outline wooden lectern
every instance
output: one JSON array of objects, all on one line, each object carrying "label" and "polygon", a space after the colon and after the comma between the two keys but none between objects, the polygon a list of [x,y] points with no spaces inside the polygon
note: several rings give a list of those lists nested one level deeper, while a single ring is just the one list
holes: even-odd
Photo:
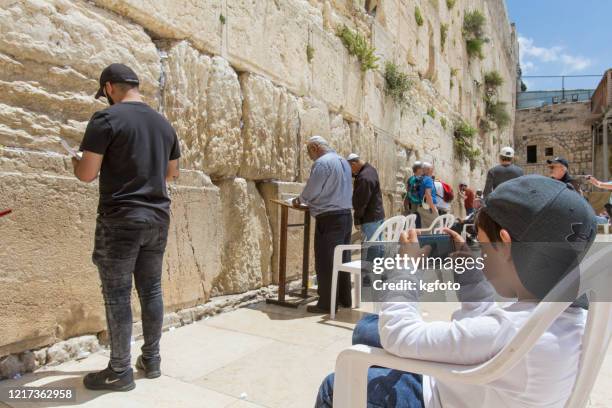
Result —
[{"label": "wooden lectern", "polygon": [[[272,199],[270,201],[280,206],[281,210],[280,241],[278,270],[279,274],[278,283],[278,299],[266,299],[267,303],[276,304],[281,306],[297,308],[300,304],[307,303],[318,298],[313,294],[309,294],[308,284],[309,280],[310,224],[310,213],[308,207],[303,205],[298,208],[294,207],[288,202],[284,200]],[[300,292],[286,292],[287,241],[287,236],[288,228],[293,227],[303,227],[303,249],[302,272],[302,286]],[[288,224],[288,214],[290,209],[303,212],[304,214],[304,220],[303,224]],[[284,300],[287,294],[299,298],[293,301]]]}]

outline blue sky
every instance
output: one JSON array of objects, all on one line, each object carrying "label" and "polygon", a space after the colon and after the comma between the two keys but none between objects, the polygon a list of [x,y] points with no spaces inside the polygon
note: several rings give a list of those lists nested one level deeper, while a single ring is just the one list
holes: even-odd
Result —
[{"label": "blue sky", "polygon": [[[561,75],[602,74],[608,68],[612,68],[612,1],[608,0],[506,0],[511,21],[516,23],[521,51],[521,64],[524,75]],[[529,90],[552,89],[561,89],[561,79],[543,79],[525,78]],[[565,85],[566,89],[577,88],[594,88],[601,78],[566,78]]]}]

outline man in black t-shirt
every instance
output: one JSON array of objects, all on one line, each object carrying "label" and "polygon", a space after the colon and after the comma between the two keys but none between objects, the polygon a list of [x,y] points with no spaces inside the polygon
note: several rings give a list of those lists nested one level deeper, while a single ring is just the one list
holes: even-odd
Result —
[{"label": "man in black t-shirt", "polygon": [[73,159],[74,172],[79,181],[92,182],[99,176],[99,200],[93,261],[98,268],[102,285],[111,350],[109,366],[102,371],[88,374],[84,379],[85,386],[90,389],[126,391],[135,388],[131,364],[130,346],[132,326],[131,295],[133,275],[141,306],[144,343],[135,367],[144,371],[147,379],[161,376],[159,347],[163,318],[163,303],[161,286],[162,264],[168,233],[170,203],[165,182],[178,177],[179,144],[175,131],[165,118],[142,101],[138,88],[138,76],[128,67],[121,64],[112,64],[103,70],[96,98],[104,95],[111,106],[94,114],[89,122],[80,147],[83,154],[81,160]]}]

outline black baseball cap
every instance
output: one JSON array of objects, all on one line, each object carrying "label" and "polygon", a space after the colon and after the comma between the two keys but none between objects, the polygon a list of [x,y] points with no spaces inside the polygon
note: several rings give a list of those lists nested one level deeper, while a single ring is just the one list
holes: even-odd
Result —
[{"label": "black baseball cap", "polygon": [[99,84],[99,88],[95,96],[96,99],[104,95],[103,89],[105,84],[108,82],[115,83],[126,83],[138,85],[139,81],[138,77],[134,71],[126,65],[119,63],[113,63],[105,68],[100,75]]},{"label": "black baseball cap", "polygon": [[569,164],[567,160],[565,158],[561,157],[556,157],[553,159],[547,159],[547,164],[557,163],[561,164],[567,168],[569,169]]},{"label": "black baseball cap", "polygon": [[595,239],[597,229],[595,214],[589,203],[564,183],[551,178],[538,175],[527,175],[507,181],[499,185],[485,200],[485,211],[495,222],[508,231],[513,240],[511,248],[512,258],[519,277],[525,288],[541,299],[549,292],[560,279],[580,262]]}]

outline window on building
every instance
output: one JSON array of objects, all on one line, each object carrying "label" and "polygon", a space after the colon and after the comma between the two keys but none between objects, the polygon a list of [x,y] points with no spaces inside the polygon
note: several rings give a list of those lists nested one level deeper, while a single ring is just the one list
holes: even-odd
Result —
[{"label": "window on building", "polygon": [[545,156],[553,156],[553,154],[554,156],[553,149],[552,147],[549,147],[545,148]]},{"label": "window on building", "polygon": [[537,163],[537,145],[530,145],[528,146],[527,147],[527,163]]}]

